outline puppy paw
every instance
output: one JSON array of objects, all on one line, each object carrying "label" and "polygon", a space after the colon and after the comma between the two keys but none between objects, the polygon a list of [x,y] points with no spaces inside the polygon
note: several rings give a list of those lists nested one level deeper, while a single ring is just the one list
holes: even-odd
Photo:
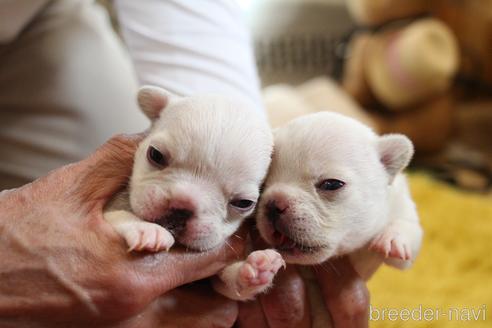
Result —
[{"label": "puppy paw", "polygon": [[168,250],[174,243],[174,238],[170,232],[161,226],[153,223],[145,222],[133,222],[131,223],[127,223],[120,227],[119,231],[127,243],[129,252],[134,251],[144,251],[157,252],[161,250]]},{"label": "puppy paw", "polygon": [[376,252],[380,253],[386,257],[384,258],[394,258],[402,260],[409,260],[412,258],[412,254],[410,245],[410,241],[400,232],[394,227],[389,227],[377,236],[374,239],[370,244],[369,249]]},{"label": "puppy paw", "polygon": [[276,274],[281,267],[285,267],[285,263],[282,257],[278,252],[268,249],[270,250],[261,250],[252,252],[239,268],[237,280],[238,292],[241,296],[248,298],[254,297],[255,295],[264,291],[270,287]]}]

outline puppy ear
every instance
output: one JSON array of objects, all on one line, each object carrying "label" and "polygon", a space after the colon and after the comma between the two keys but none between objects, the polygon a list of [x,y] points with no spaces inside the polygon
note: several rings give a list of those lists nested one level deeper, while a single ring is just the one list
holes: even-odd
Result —
[{"label": "puppy ear", "polygon": [[399,134],[388,134],[380,137],[377,144],[377,148],[380,158],[381,163],[383,164],[390,177],[389,183],[391,184],[396,175],[402,171],[409,163],[414,153],[414,148],[412,143],[406,136]]},{"label": "puppy ear", "polygon": [[149,119],[154,120],[158,118],[161,112],[169,103],[170,95],[167,91],[161,88],[152,86],[144,86],[139,89],[137,99],[140,107],[144,113]]}]

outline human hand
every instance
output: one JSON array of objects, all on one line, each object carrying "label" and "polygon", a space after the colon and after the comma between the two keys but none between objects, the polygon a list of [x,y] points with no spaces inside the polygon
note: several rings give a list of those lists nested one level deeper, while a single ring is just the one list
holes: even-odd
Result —
[{"label": "human hand", "polygon": [[[241,327],[267,328],[287,327],[305,328],[312,327],[310,308],[305,283],[294,265],[288,265],[287,270],[278,274],[274,283],[273,289],[253,302],[240,304],[238,321]],[[355,271],[347,258],[333,259],[323,264],[323,268],[317,268],[313,270],[319,283],[326,307],[332,318],[333,327],[352,328],[368,327],[369,294],[364,281]]]},{"label": "human hand", "polygon": [[238,311],[236,302],[217,293],[211,285],[209,280],[202,280],[202,281],[186,285],[173,290],[160,297],[149,306],[139,316],[132,319],[130,323],[129,327],[148,327],[173,328],[177,327],[184,328],[201,328],[222,327],[227,328],[232,327],[236,319]]},{"label": "human hand", "polygon": [[320,286],[323,297],[327,308],[332,318],[333,324],[335,328],[341,327],[346,328],[359,328],[368,327],[369,323],[369,308],[370,296],[365,282],[354,269],[348,257],[343,257],[330,260],[323,264],[323,268],[313,270]]},{"label": "human hand", "polygon": [[112,139],[85,160],[56,170],[46,176],[20,188],[0,193],[0,264],[0,324],[17,326],[43,323],[51,327],[57,323],[61,326],[95,326],[99,324],[106,326],[119,322],[128,325],[132,322],[139,324],[138,317],[146,318],[156,307],[158,296],[186,283],[213,275],[232,260],[243,255],[243,240],[233,236],[227,246],[203,253],[190,253],[174,248],[170,253],[144,254],[127,253],[123,241],[103,218],[101,210],[114,193],[123,188],[131,171],[135,148],[144,136],[135,136],[119,136]]}]

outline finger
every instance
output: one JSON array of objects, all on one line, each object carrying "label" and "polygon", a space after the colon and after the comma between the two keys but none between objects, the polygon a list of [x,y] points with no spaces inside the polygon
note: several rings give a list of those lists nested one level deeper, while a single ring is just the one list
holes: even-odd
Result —
[{"label": "finger", "polygon": [[146,136],[143,133],[134,135],[118,135],[112,138],[103,145],[94,153],[86,159],[73,165],[71,168],[74,176],[79,177],[77,185],[79,188],[77,191],[77,196],[86,201],[96,201],[100,200],[104,201],[126,185],[131,174],[133,163],[134,155],[139,143]]},{"label": "finger", "polygon": [[243,259],[246,242],[246,232],[247,228],[244,225],[240,230],[231,237],[228,240],[224,245],[212,250],[204,252],[194,252],[177,247],[173,247],[170,252],[160,252],[152,256],[139,254],[133,254],[133,260],[129,263],[131,268],[127,269],[138,276],[137,280],[142,282],[142,288],[149,288],[154,297],[182,285],[211,276],[217,273],[228,264]]},{"label": "finger", "polygon": [[269,328],[260,303],[257,299],[252,301],[244,302],[239,302],[239,312],[238,316],[237,323],[240,328]]},{"label": "finger", "polygon": [[285,271],[281,271],[275,279],[273,288],[266,294],[260,296],[260,300],[269,328],[283,328],[294,327],[299,328],[311,326],[310,320],[309,303],[307,297],[305,284],[295,267],[290,264]]},{"label": "finger", "polygon": [[321,289],[327,308],[333,318],[334,327],[353,328],[357,328],[368,327],[369,299],[369,293],[364,281],[354,269],[347,257],[336,259],[323,264],[323,268],[319,270],[314,270],[320,285]]}]

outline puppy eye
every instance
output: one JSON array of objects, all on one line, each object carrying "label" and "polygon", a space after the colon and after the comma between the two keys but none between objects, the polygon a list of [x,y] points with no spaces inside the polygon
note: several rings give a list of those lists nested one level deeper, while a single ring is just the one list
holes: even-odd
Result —
[{"label": "puppy eye", "polygon": [[149,146],[148,150],[147,151],[147,158],[150,163],[155,166],[159,168],[163,168],[163,167],[167,166],[168,162],[166,156],[161,152],[153,146]]},{"label": "puppy eye", "polygon": [[230,201],[230,205],[236,208],[244,211],[247,210],[251,209],[255,203],[254,201],[246,199],[238,199]]},{"label": "puppy eye", "polygon": [[317,188],[324,191],[333,191],[342,188],[345,184],[344,182],[336,179],[327,179],[320,182],[316,185]]}]

